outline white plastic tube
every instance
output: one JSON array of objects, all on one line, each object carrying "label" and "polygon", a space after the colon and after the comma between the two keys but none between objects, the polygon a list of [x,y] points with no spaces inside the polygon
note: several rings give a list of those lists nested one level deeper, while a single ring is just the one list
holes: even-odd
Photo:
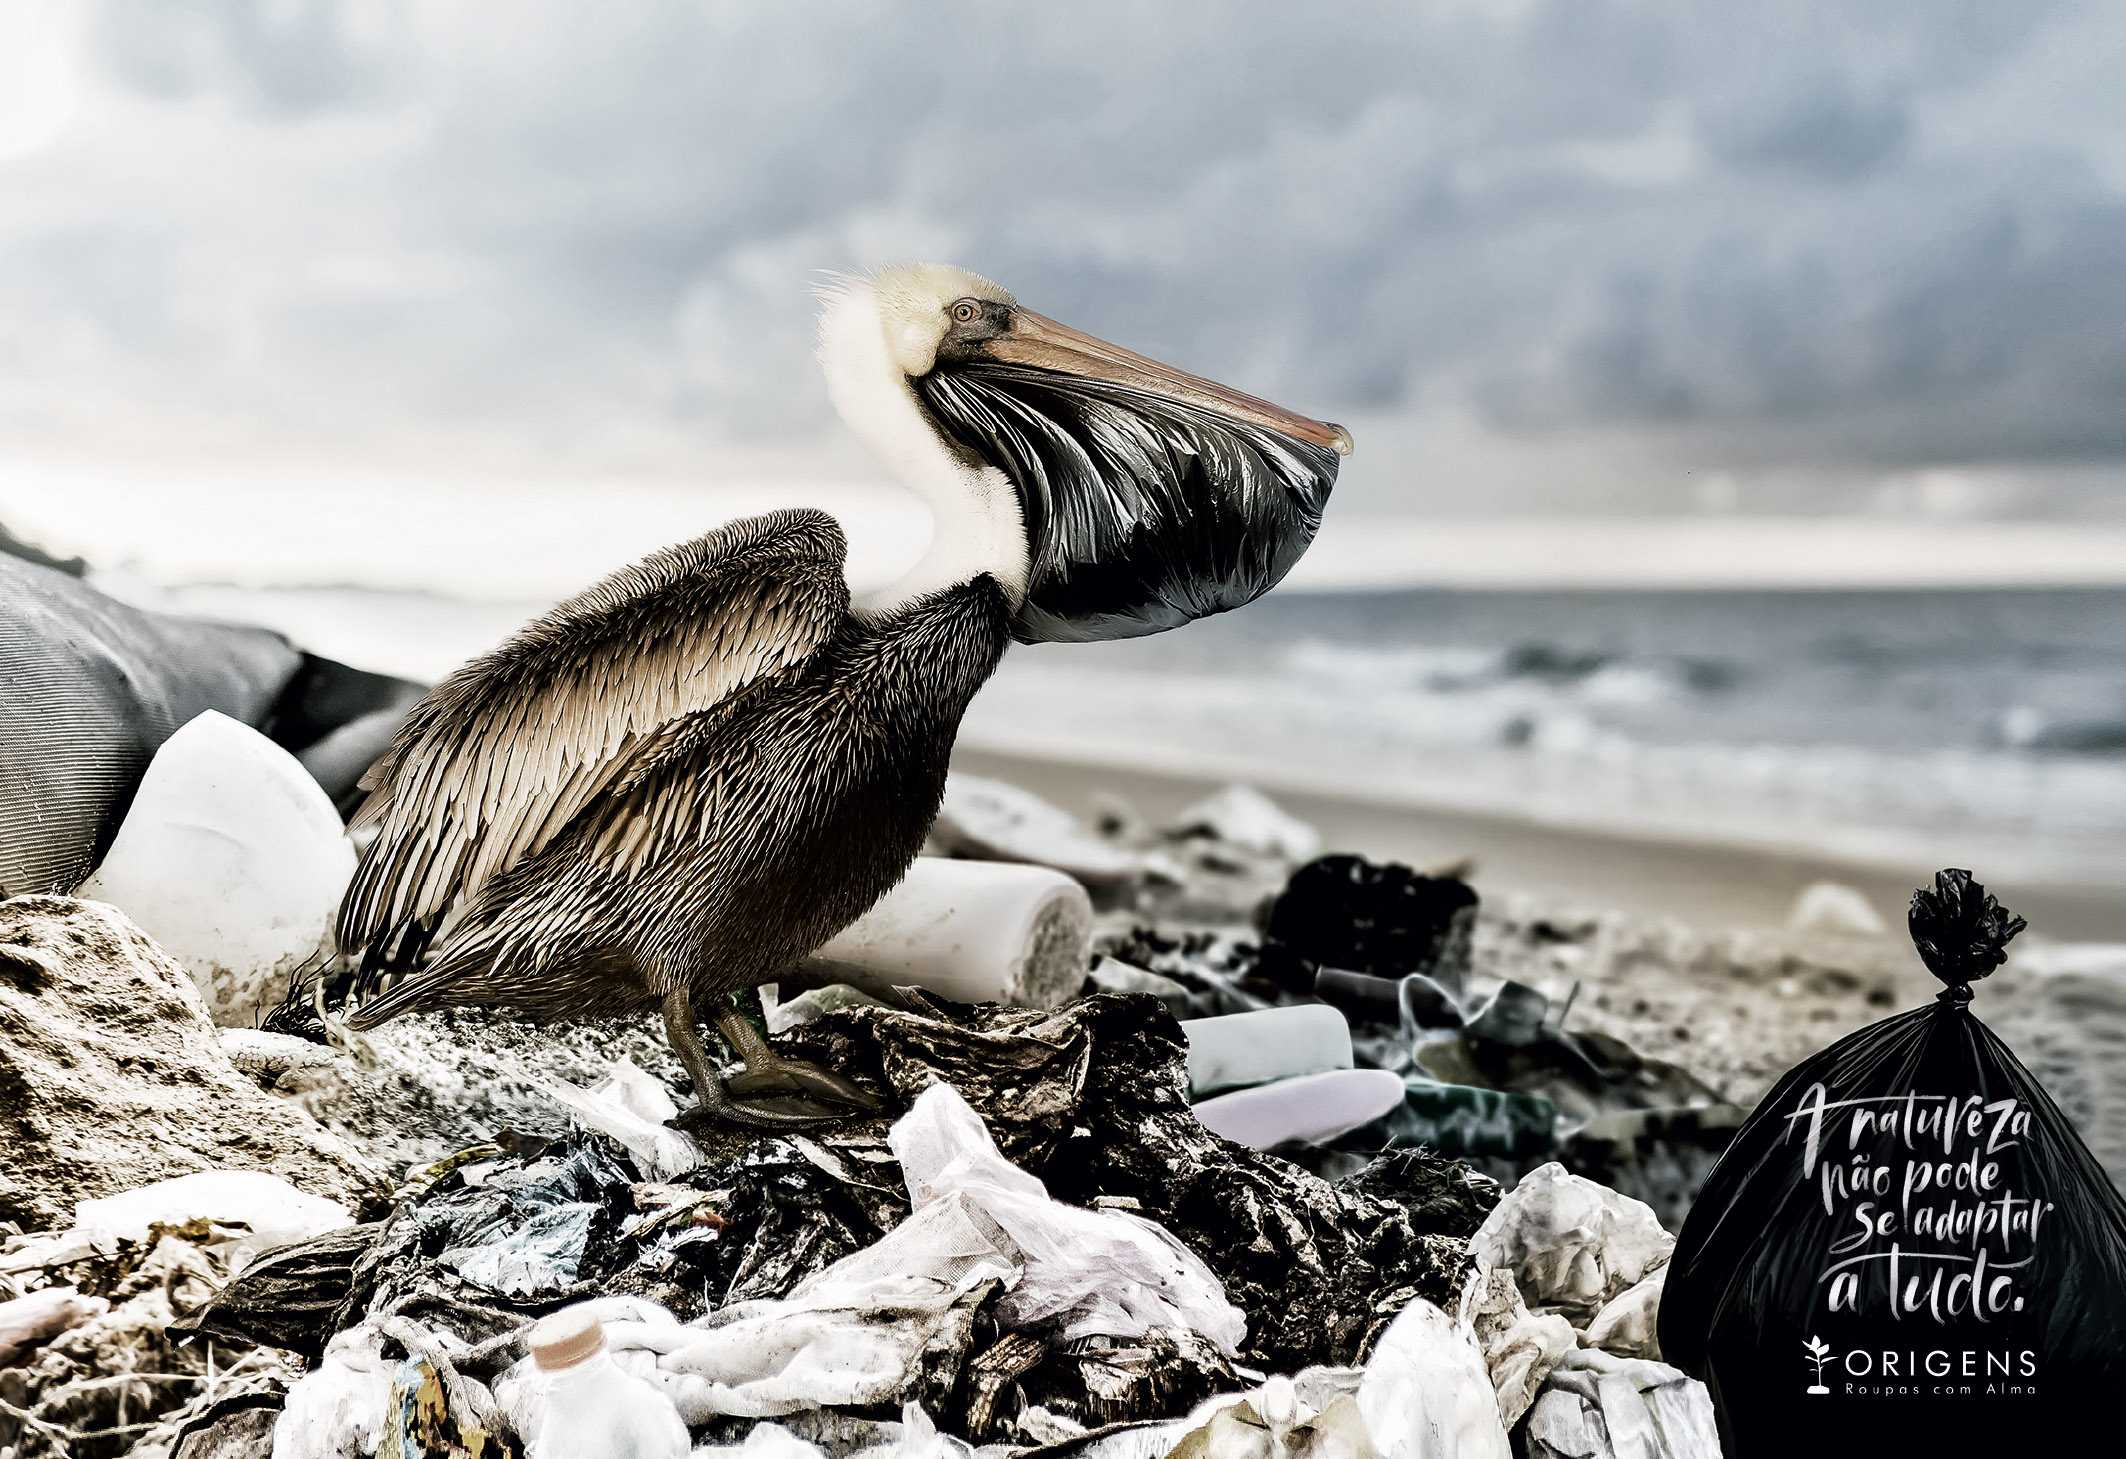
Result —
[{"label": "white plastic tube", "polygon": [[1252,1148],[1269,1149],[1289,1143],[1320,1144],[1382,1117],[1402,1103],[1406,1093],[1401,1077],[1388,1071],[1347,1069],[1302,1076],[1236,1091],[1199,1102],[1192,1108],[1203,1125],[1214,1133]]},{"label": "white plastic tube", "polygon": [[1327,1071],[1352,1068],[1354,1060],[1348,1023],[1340,1009],[1324,1004],[1290,1006],[1184,1021],[1181,1026],[1189,1044],[1188,1065],[1192,1095],[1200,1097],[1226,1090]]},{"label": "white plastic tube", "polygon": [[1040,866],[920,857],[897,887],[801,965],[797,981],[812,985],[841,981],[883,996],[899,985],[916,985],[958,1002],[996,1002],[1049,1008],[1077,994],[1089,968],[1092,909],[1085,888],[1064,873]]}]

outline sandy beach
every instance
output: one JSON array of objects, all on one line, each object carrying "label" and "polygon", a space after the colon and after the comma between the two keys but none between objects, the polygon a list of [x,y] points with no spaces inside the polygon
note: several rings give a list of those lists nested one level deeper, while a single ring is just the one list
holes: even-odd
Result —
[{"label": "sandy beach", "polygon": [[[1593,908],[1672,917],[1704,928],[1782,925],[1799,891],[1816,881],[1838,881],[1858,889],[1894,929],[1914,887],[1921,885],[1934,868],[1914,868],[1906,875],[1825,858],[1789,856],[1713,844],[1651,839],[1350,799],[1265,786],[1280,805],[1319,828],[1330,847],[1422,866],[1473,858],[1473,881],[1484,893],[1533,893]],[[1089,815],[1102,792],[1120,796],[1154,824],[1227,782],[1216,778],[1008,754],[962,746],[954,754],[955,769],[1012,782],[1080,815]],[[2100,889],[1997,883],[1974,868],[2003,901],[2028,919],[2035,934],[2057,941],[2126,942],[2126,899]]]}]

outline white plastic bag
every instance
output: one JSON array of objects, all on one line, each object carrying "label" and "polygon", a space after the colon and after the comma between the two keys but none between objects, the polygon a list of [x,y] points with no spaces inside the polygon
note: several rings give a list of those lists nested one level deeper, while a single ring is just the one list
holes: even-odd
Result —
[{"label": "white plastic bag", "polygon": [[1511,1449],[1483,1358],[1472,1336],[1432,1303],[1416,1298],[1404,1308],[1378,1342],[1357,1395],[1358,1409],[1382,1459],[1510,1459]]},{"label": "white plastic bag", "polygon": [[1510,1268],[1527,1303],[1560,1311],[1578,1327],[1586,1324],[1604,1305],[1669,1261],[1676,1239],[1662,1227],[1653,1210],[1644,1203],[1568,1171],[1555,1161],[1529,1171],[1492,1211],[1470,1241],[1471,1252],[1492,1266]]},{"label": "white plastic bag", "polygon": [[639,1340],[669,1345],[658,1366],[675,1380],[666,1390],[690,1425],[717,1415],[771,1417],[824,1406],[867,1406],[899,1400],[919,1368],[921,1354],[963,1299],[989,1281],[1009,1282],[1019,1273],[1014,1252],[993,1224],[957,1196],[921,1208],[880,1240],[799,1283],[786,1298],[737,1302],[715,1310],[675,1333],[647,1332]]},{"label": "white plastic bag", "polygon": [[536,1082],[583,1127],[609,1136],[627,1149],[645,1180],[668,1181],[701,1165],[700,1149],[685,1133],[665,1126],[679,1109],[663,1082],[625,1058],[612,1062],[607,1077],[589,1090],[547,1079]]},{"label": "white plastic bag", "polygon": [[396,1363],[383,1358],[378,1334],[365,1323],[338,1333],[329,1341],[320,1364],[292,1387],[274,1429],[271,1459],[365,1459],[376,1454],[382,1441]]},{"label": "white plastic bag", "polygon": [[999,1303],[999,1320],[1013,1329],[1055,1323],[1065,1340],[1096,1334],[1136,1338],[1155,1325],[1192,1329],[1234,1356],[1245,1337],[1245,1316],[1227,1299],[1220,1278],[1163,1227],[1121,1211],[1089,1211],[1052,1201],[1041,1181],[1002,1158],[982,1121],[957,1090],[942,1082],[923,1092],[887,1137],[918,1208],[947,1195],[960,1195],[995,1221],[1023,1253],[1024,1277]]},{"label": "white plastic bag", "polygon": [[301,1191],[279,1175],[256,1171],[207,1170],[146,1185],[108,1197],[80,1202],[76,1209],[76,1230],[94,1237],[97,1233],[145,1244],[152,1224],[176,1226],[203,1219],[230,1226],[248,1226],[250,1235],[209,1247],[226,1260],[232,1275],[260,1254],[354,1224],[352,1214],[342,1203]]}]

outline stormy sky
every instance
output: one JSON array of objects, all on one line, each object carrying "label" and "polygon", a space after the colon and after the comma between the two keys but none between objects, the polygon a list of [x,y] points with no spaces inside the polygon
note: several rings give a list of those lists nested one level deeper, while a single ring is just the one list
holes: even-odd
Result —
[{"label": "stormy sky", "polygon": [[713,3],[709,0],[0,0],[0,435],[46,447],[216,446],[407,454],[473,447],[607,467],[689,465],[834,441],[812,357],[809,290],[822,272],[932,255],[991,274],[1040,311],[1322,417],[1374,423],[1377,491],[1440,438],[1524,464],[1516,501],[1568,494],[1575,461],[1661,459],[1759,494],[1750,506],[1821,505],[1826,483],[1947,471],[1998,485],[2001,508],[2114,511],[2126,441],[2126,8],[2029,0],[1719,4],[1520,0],[1515,3]]}]

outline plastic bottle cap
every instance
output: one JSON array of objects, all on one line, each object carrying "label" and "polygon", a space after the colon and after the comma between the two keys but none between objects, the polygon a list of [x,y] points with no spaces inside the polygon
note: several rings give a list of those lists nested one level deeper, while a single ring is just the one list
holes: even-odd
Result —
[{"label": "plastic bottle cap", "polygon": [[576,1366],[605,1350],[606,1344],[602,1324],[592,1313],[581,1311],[563,1311],[540,1320],[532,1329],[527,1340],[536,1366],[543,1371],[556,1371]]}]

